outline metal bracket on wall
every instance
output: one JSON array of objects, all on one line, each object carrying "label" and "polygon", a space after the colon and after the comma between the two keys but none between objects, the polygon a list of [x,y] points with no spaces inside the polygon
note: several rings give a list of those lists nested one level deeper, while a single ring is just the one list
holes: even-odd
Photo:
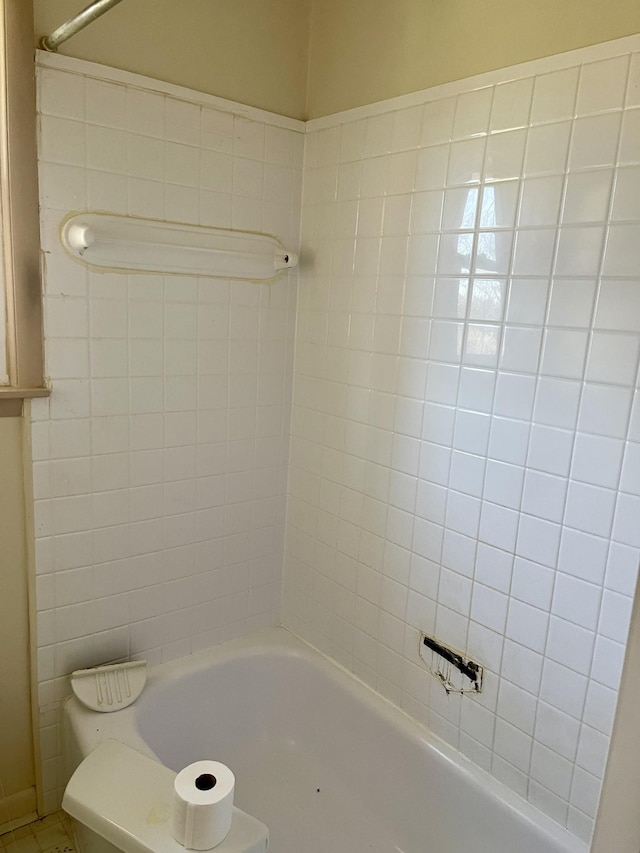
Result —
[{"label": "metal bracket on wall", "polygon": [[429,670],[441,683],[447,694],[456,693],[481,693],[483,684],[484,667],[476,662],[466,657],[458,651],[421,632],[419,647],[419,655]]}]

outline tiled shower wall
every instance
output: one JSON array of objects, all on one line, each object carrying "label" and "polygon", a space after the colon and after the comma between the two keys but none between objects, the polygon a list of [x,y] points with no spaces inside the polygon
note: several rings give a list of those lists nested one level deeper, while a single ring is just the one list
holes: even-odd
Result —
[{"label": "tiled shower wall", "polygon": [[272,233],[293,248],[298,244],[304,125],[86,63],[42,56],[39,70],[40,168],[45,287],[46,368],[54,389],[50,399],[33,402],[33,445],[35,489],[38,633],[45,805],[55,809],[61,781],[58,713],[70,670],[132,655],[157,663],[279,621],[297,273],[286,273],[272,286],[212,279],[93,273],[66,255],[58,238],[59,223],[70,211],[89,209]]},{"label": "tiled shower wall", "polygon": [[[584,840],[590,838],[608,746],[640,553],[640,408],[637,389],[640,340],[640,56],[637,37],[619,42],[309,123],[307,133],[285,579],[284,622]],[[448,695],[417,659],[420,630],[464,651],[487,667],[482,696]]]}]

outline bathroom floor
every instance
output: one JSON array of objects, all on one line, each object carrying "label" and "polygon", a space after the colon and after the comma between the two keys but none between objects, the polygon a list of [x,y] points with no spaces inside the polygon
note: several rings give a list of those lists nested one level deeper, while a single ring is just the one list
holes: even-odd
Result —
[{"label": "bathroom floor", "polygon": [[60,811],[20,828],[0,835],[0,853],[76,853],[73,838],[73,830],[71,820],[64,812]]}]

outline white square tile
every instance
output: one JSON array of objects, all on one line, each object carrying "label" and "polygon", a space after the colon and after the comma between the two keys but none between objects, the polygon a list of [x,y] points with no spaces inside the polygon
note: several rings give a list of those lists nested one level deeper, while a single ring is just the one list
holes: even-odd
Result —
[{"label": "white square tile", "polygon": [[588,675],[590,671],[595,638],[594,633],[570,622],[552,615],[550,619],[546,654],[551,659],[583,675]]},{"label": "white square tile", "polygon": [[511,596],[525,603],[542,610],[548,612],[550,608],[555,578],[555,574],[553,570],[517,556],[514,561],[511,590]]},{"label": "white square tile", "polygon": [[509,764],[524,771],[529,771],[532,742],[531,736],[524,733],[519,729],[498,718],[496,725],[494,750],[497,755],[503,757]]},{"label": "white square tile", "polygon": [[465,367],[461,370],[458,400],[458,406],[464,409],[488,413],[492,408],[496,376],[495,371],[482,370]]},{"label": "white square tile", "polygon": [[484,501],[482,508],[479,535],[479,540],[488,545],[504,551],[513,552],[515,546],[518,521],[518,513],[513,510]]},{"label": "white square tile", "polygon": [[474,239],[472,232],[465,234],[445,234],[441,236],[437,264],[437,272],[441,275],[457,276],[470,273]]},{"label": "white square tile", "polygon": [[384,203],[383,236],[392,236],[407,235],[409,229],[409,225],[411,214],[411,205],[412,199],[410,194],[401,195],[387,196]]},{"label": "white square tile", "polygon": [[485,500],[514,509],[519,509],[522,493],[524,478],[524,468],[496,461],[490,460],[487,465],[483,496]]},{"label": "white square tile", "polygon": [[85,119],[85,76],[61,72],[51,69],[39,68],[38,73],[38,109],[43,113],[81,120]]},{"label": "white square tile", "polygon": [[440,145],[432,147],[421,149],[418,154],[416,171],[415,190],[431,190],[444,187],[446,182],[447,168],[449,157],[449,145]]},{"label": "white square tile", "polygon": [[518,418],[524,420],[529,420],[532,414],[536,379],[532,376],[525,376],[500,372],[497,379],[494,407],[494,414],[509,418]]},{"label": "white square tile", "polygon": [[558,563],[558,567],[561,571],[594,583],[602,583],[607,561],[607,540],[576,530],[565,528],[562,534]]},{"label": "white square tile", "polygon": [[422,438],[428,441],[450,446],[453,434],[455,415],[455,408],[429,403],[425,404]]},{"label": "white square tile", "polygon": [[640,153],[638,147],[638,142],[640,139],[640,109],[626,110],[623,116],[621,132],[620,145],[618,156],[619,163],[624,164],[636,163],[640,162]]},{"label": "white square tile", "polygon": [[394,113],[384,113],[367,118],[367,124],[365,142],[365,156],[372,157],[383,155],[390,152],[393,129]]},{"label": "white square tile", "polygon": [[451,455],[451,465],[449,482],[451,489],[478,497],[482,494],[486,462],[481,456],[455,451]]},{"label": "white square tile", "polygon": [[462,323],[438,321],[434,321],[431,325],[431,336],[429,357],[434,360],[452,363],[460,362],[462,353],[462,343],[464,328]]},{"label": "white square tile", "polygon": [[590,325],[596,288],[595,280],[591,279],[555,279],[553,283],[549,309],[549,324],[556,326],[575,327],[584,328]]},{"label": "white square tile", "polygon": [[621,168],[617,172],[612,212],[611,217],[613,221],[635,220],[640,216],[638,199],[640,192],[640,168],[636,167]]},{"label": "white square tile", "polygon": [[579,382],[541,376],[537,383],[537,391],[534,410],[534,421],[537,423],[569,429],[574,429],[576,424],[581,391],[581,387]]},{"label": "white square tile", "polygon": [[603,266],[603,273],[608,276],[633,276],[640,258],[640,248],[637,243],[640,236],[640,225],[636,224],[632,225],[622,224],[611,226],[608,239]]},{"label": "white square tile", "polygon": [[602,598],[602,603],[598,628],[598,632],[605,637],[622,644],[626,643],[631,616],[632,598],[609,590],[604,590]]},{"label": "white square tile", "polygon": [[631,53],[629,77],[625,103],[628,106],[640,105],[640,56],[637,52]]},{"label": "white square tile", "polygon": [[532,733],[534,729],[537,704],[536,696],[502,678],[500,685],[496,712],[499,718],[508,722],[524,732]]},{"label": "white square tile", "polygon": [[473,571],[476,546],[476,542],[475,538],[447,529],[446,528],[443,541],[442,565],[462,575],[466,578],[473,578]]},{"label": "white square tile", "polygon": [[485,186],[483,189],[479,223],[481,228],[513,228],[515,220],[519,191],[519,181],[502,181],[501,182]]},{"label": "white square tile", "polygon": [[530,425],[522,421],[499,417],[494,417],[492,421],[489,454],[490,458],[523,466],[526,458],[529,439]]},{"label": "white square tile", "polygon": [[624,105],[629,59],[628,55],[613,58],[585,64],[581,67],[576,110],[577,115],[581,115],[619,109]]},{"label": "white square tile", "polygon": [[513,557],[506,552],[490,546],[484,543],[478,543],[475,570],[475,580],[484,585],[505,593],[509,592],[511,581],[513,561]]},{"label": "white square tile", "polygon": [[418,479],[415,500],[415,512],[420,517],[438,524],[444,524],[447,491],[444,487],[419,479]]},{"label": "white square tile", "polygon": [[565,519],[565,523],[573,528],[597,535],[606,537],[610,534],[615,504],[616,493],[612,490],[580,483],[572,482],[569,487]]},{"label": "white square tile", "polygon": [[630,441],[639,442],[640,440],[640,395],[637,391],[633,397],[633,402],[629,427],[628,437]]},{"label": "white square tile", "polygon": [[443,206],[443,199],[444,193],[440,190],[432,190],[434,191],[415,193],[412,196],[411,221],[411,234],[439,231],[441,225],[441,221]]},{"label": "white square tile", "polygon": [[628,596],[632,596],[635,590],[637,579],[639,562],[637,550],[632,547],[613,542],[612,541],[608,560],[605,581],[605,587]]},{"label": "white square tile", "polygon": [[559,710],[571,715],[579,720],[582,716],[588,683],[588,678],[551,660],[545,660],[540,691],[540,698]]},{"label": "white square tile", "polygon": [[549,276],[556,238],[556,231],[549,229],[535,229],[537,230],[516,231],[516,243],[512,270],[514,275],[521,276]]},{"label": "white square tile", "polygon": [[526,177],[559,174],[565,172],[571,129],[571,122],[562,122],[557,124],[552,124],[531,128],[528,135],[524,166],[524,173]]},{"label": "white square tile", "polygon": [[467,364],[471,364],[484,367],[493,367],[497,366],[500,351],[501,335],[501,327],[497,325],[488,325],[470,322],[467,326],[467,332],[464,345],[463,361]]},{"label": "white square tile", "polygon": [[623,494],[619,494],[615,515],[613,530],[613,537],[616,541],[636,548],[640,547],[640,528],[637,522],[640,509],[640,497],[633,495]]},{"label": "white square tile", "polygon": [[457,573],[444,568],[441,571],[439,588],[438,593],[438,603],[458,614],[468,617],[470,606],[472,584],[470,580]]},{"label": "white square tile", "polygon": [[461,94],[457,97],[452,136],[453,139],[461,139],[486,133],[488,126],[493,94],[493,88],[486,88]]},{"label": "white square tile", "polygon": [[609,688],[592,681],[590,683],[585,704],[583,722],[608,735],[611,733],[617,697],[617,693]]},{"label": "white square tile", "polygon": [[518,226],[544,226],[555,225],[558,221],[564,180],[562,176],[556,176],[528,178],[522,181],[522,188],[521,201],[518,222]]},{"label": "white square tile", "polygon": [[86,118],[88,122],[114,127],[125,128],[127,123],[126,99],[127,91],[126,86],[95,79],[86,78]]},{"label": "white square tile", "polygon": [[490,417],[485,414],[460,410],[456,417],[453,446],[457,449],[470,453],[481,455],[486,453],[489,439]]},{"label": "white square tile", "polygon": [[472,230],[476,227],[479,192],[478,188],[461,187],[446,189],[444,196],[444,206],[442,220],[442,230]]},{"label": "white square tile", "polygon": [[600,166],[611,166],[615,164],[621,119],[620,113],[612,113],[590,117],[577,119],[574,126],[569,157],[569,170],[577,170]]},{"label": "white square tile", "polygon": [[54,163],[41,163],[39,171],[40,175],[40,197],[41,205],[60,210],[76,210],[86,207],[86,174],[81,167]]},{"label": "white square tile", "polygon": [[575,442],[571,472],[572,479],[599,486],[616,489],[618,484],[624,444],[619,440],[578,433]]},{"label": "white square tile", "polygon": [[568,175],[562,218],[563,223],[572,223],[593,222],[606,220],[611,192],[613,174],[612,170],[599,170],[591,172],[572,174]]},{"label": "white square tile", "polygon": [[471,608],[471,619],[500,634],[504,633],[506,623],[508,604],[508,597],[503,594],[481,584],[474,582]]},{"label": "white square tile", "polygon": [[127,87],[126,97],[127,121],[127,128],[130,132],[161,138],[164,133],[164,96],[157,94]]},{"label": "white square tile", "polygon": [[406,273],[411,276],[417,275],[421,276],[432,275],[436,272],[436,268],[438,261],[438,237],[434,234],[413,236],[409,238],[406,266]]},{"label": "white square tile", "polygon": [[[173,162],[170,156],[171,152],[168,148],[165,162],[165,145],[163,141],[135,135],[127,134],[127,174],[134,176],[159,181],[166,175],[171,175]],[[191,151],[196,149],[187,149]]]},{"label": "white square tile", "polygon": [[541,653],[544,651],[549,621],[549,615],[541,610],[511,598],[505,636],[535,652]]},{"label": "white square tile", "polygon": [[607,638],[600,636],[596,640],[591,677],[596,681],[615,690],[619,688],[621,675],[624,659],[625,648],[623,644],[615,642]]},{"label": "white square tile", "polygon": [[603,734],[588,726],[583,725],[581,728],[576,763],[581,767],[598,777],[602,778],[604,774],[604,770],[607,758],[608,748],[608,743],[607,739]]},{"label": "white square tile", "polygon": [[555,269],[556,275],[569,275],[594,276],[598,274],[600,267],[604,245],[604,227],[598,226],[585,226],[572,228],[562,228],[560,231]]},{"label": "white square tile", "polygon": [[596,328],[607,329],[618,331],[633,331],[640,332],[640,291],[634,282],[609,280],[604,279],[601,284],[600,292],[594,324]]},{"label": "white square tile", "polygon": [[[640,496],[640,444],[628,442],[624,452],[624,459],[620,487],[623,491]],[[611,465],[612,473],[617,470],[615,465]],[[622,449],[620,446],[620,453]]]},{"label": "white square tile", "polygon": [[486,141],[484,136],[472,139],[452,143],[447,172],[447,186],[479,184],[482,176]]},{"label": "white square tile", "polygon": [[509,231],[480,231],[477,238],[474,262],[474,273],[485,275],[506,275],[509,269],[513,239],[513,234]]},{"label": "white square tile", "polygon": [[535,730],[535,740],[572,762],[574,761],[577,748],[580,728],[580,722],[546,703],[541,702],[538,707]]},{"label": "white square tile", "polygon": [[626,435],[632,396],[630,389],[587,383],[584,388],[577,428],[583,431],[614,438],[622,438]]},{"label": "white square tile", "polygon": [[561,528],[558,524],[545,520],[522,514],[519,521],[516,549],[516,554],[532,561],[551,567],[555,566],[557,560],[560,540]]},{"label": "white square tile", "polygon": [[559,573],[555,582],[552,610],[553,614],[595,632],[598,621],[602,592],[600,587],[563,573]]},{"label": "white square tile", "polygon": [[394,152],[417,148],[419,144],[422,124],[423,108],[420,106],[403,109],[396,111],[393,117],[393,126],[391,144],[391,151]]},{"label": "white square tile", "polygon": [[546,310],[549,286],[548,282],[540,279],[513,279],[510,284],[509,291],[509,300],[506,317],[507,322],[518,325],[530,324],[535,325],[541,325],[544,321]]},{"label": "white square tile", "polygon": [[458,380],[460,369],[457,365],[443,364],[435,362],[429,362],[428,369],[426,387],[425,400],[429,402],[441,403],[449,405],[455,405],[457,397]]},{"label": "white square tile", "polygon": [[564,478],[558,477],[535,471],[528,471],[526,477],[522,505],[522,511],[534,516],[551,521],[561,522],[564,512],[567,489],[567,482]]},{"label": "white square tile", "polygon": [[519,80],[515,80],[495,86],[490,121],[490,131],[508,130],[526,126],[528,124],[534,83],[534,78],[527,78]]},{"label": "white square tile", "polygon": [[543,660],[543,656],[523,646],[506,639],[504,647],[501,675],[508,680],[520,687],[536,695],[539,690]]},{"label": "white square tile", "polygon": [[514,130],[508,132],[492,135],[487,141],[484,176],[486,181],[497,181],[520,178],[522,169],[526,138],[526,130]]},{"label": "white square tile", "polygon": [[413,191],[415,183],[417,160],[417,156],[415,151],[406,151],[392,154],[388,158],[388,169],[386,178],[387,182],[387,192],[392,193],[408,193]]},{"label": "white square tile", "polygon": [[499,362],[501,370],[535,374],[538,369],[542,336],[542,330],[535,328],[508,326],[504,330],[502,349]]},{"label": "white square tile", "polygon": [[583,829],[582,837],[589,843],[591,836],[590,830],[591,822],[595,819],[600,795],[601,780],[584,771],[580,768],[576,768],[572,786],[571,799],[572,805],[576,807],[577,813],[581,815],[586,814],[591,821],[584,821],[585,825]]},{"label": "white square tile", "polygon": [[429,146],[450,141],[452,132],[456,103],[456,98],[446,98],[427,103],[424,107],[420,142],[420,146]]},{"label": "white square tile", "polygon": [[447,528],[467,536],[473,537],[477,536],[480,516],[481,502],[472,496],[450,491],[448,496],[445,523]]},{"label": "white square tile", "polygon": [[574,67],[560,71],[540,75],[535,78],[535,83],[531,119],[533,124],[544,122],[556,121],[560,119],[573,117],[580,67]]},{"label": "white square tile", "polygon": [[594,332],[592,339],[587,368],[586,377],[588,381],[624,385],[630,385],[634,383],[637,375],[638,353],[640,349],[640,336],[636,335],[615,334],[604,332]]},{"label": "white square tile", "polygon": [[544,346],[541,367],[541,371],[544,375],[555,376],[571,379],[580,379],[584,372],[588,339],[588,332],[553,329],[548,329],[545,335]]}]

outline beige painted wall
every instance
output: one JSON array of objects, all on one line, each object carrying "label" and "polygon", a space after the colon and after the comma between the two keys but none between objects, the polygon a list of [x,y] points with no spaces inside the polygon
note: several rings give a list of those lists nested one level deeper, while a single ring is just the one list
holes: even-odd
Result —
[{"label": "beige painted wall", "polygon": [[640,31],[640,3],[635,0],[477,0],[313,0],[307,109],[309,119],[507,66],[631,34]]},{"label": "beige painted wall", "polygon": [[29,626],[28,619],[26,551],[21,418],[0,418],[0,470],[1,474],[0,503],[0,646],[0,825],[18,817],[17,811],[33,811],[35,807],[35,786],[30,696]]},{"label": "beige painted wall", "polygon": [[[126,0],[60,48],[60,53],[117,67],[298,118],[312,118],[506,66],[627,35],[640,31],[640,3],[634,0],[537,0],[334,0]],[[86,6],[86,0],[33,0],[37,40]]]},{"label": "beige painted wall", "polygon": [[[60,47],[59,53],[120,68],[293,117],[302,118],[305,110],[309,12],[311,0],[126,0]],[[34,0],[36,37],[47,34],[88,5],[87,0]]]}]

